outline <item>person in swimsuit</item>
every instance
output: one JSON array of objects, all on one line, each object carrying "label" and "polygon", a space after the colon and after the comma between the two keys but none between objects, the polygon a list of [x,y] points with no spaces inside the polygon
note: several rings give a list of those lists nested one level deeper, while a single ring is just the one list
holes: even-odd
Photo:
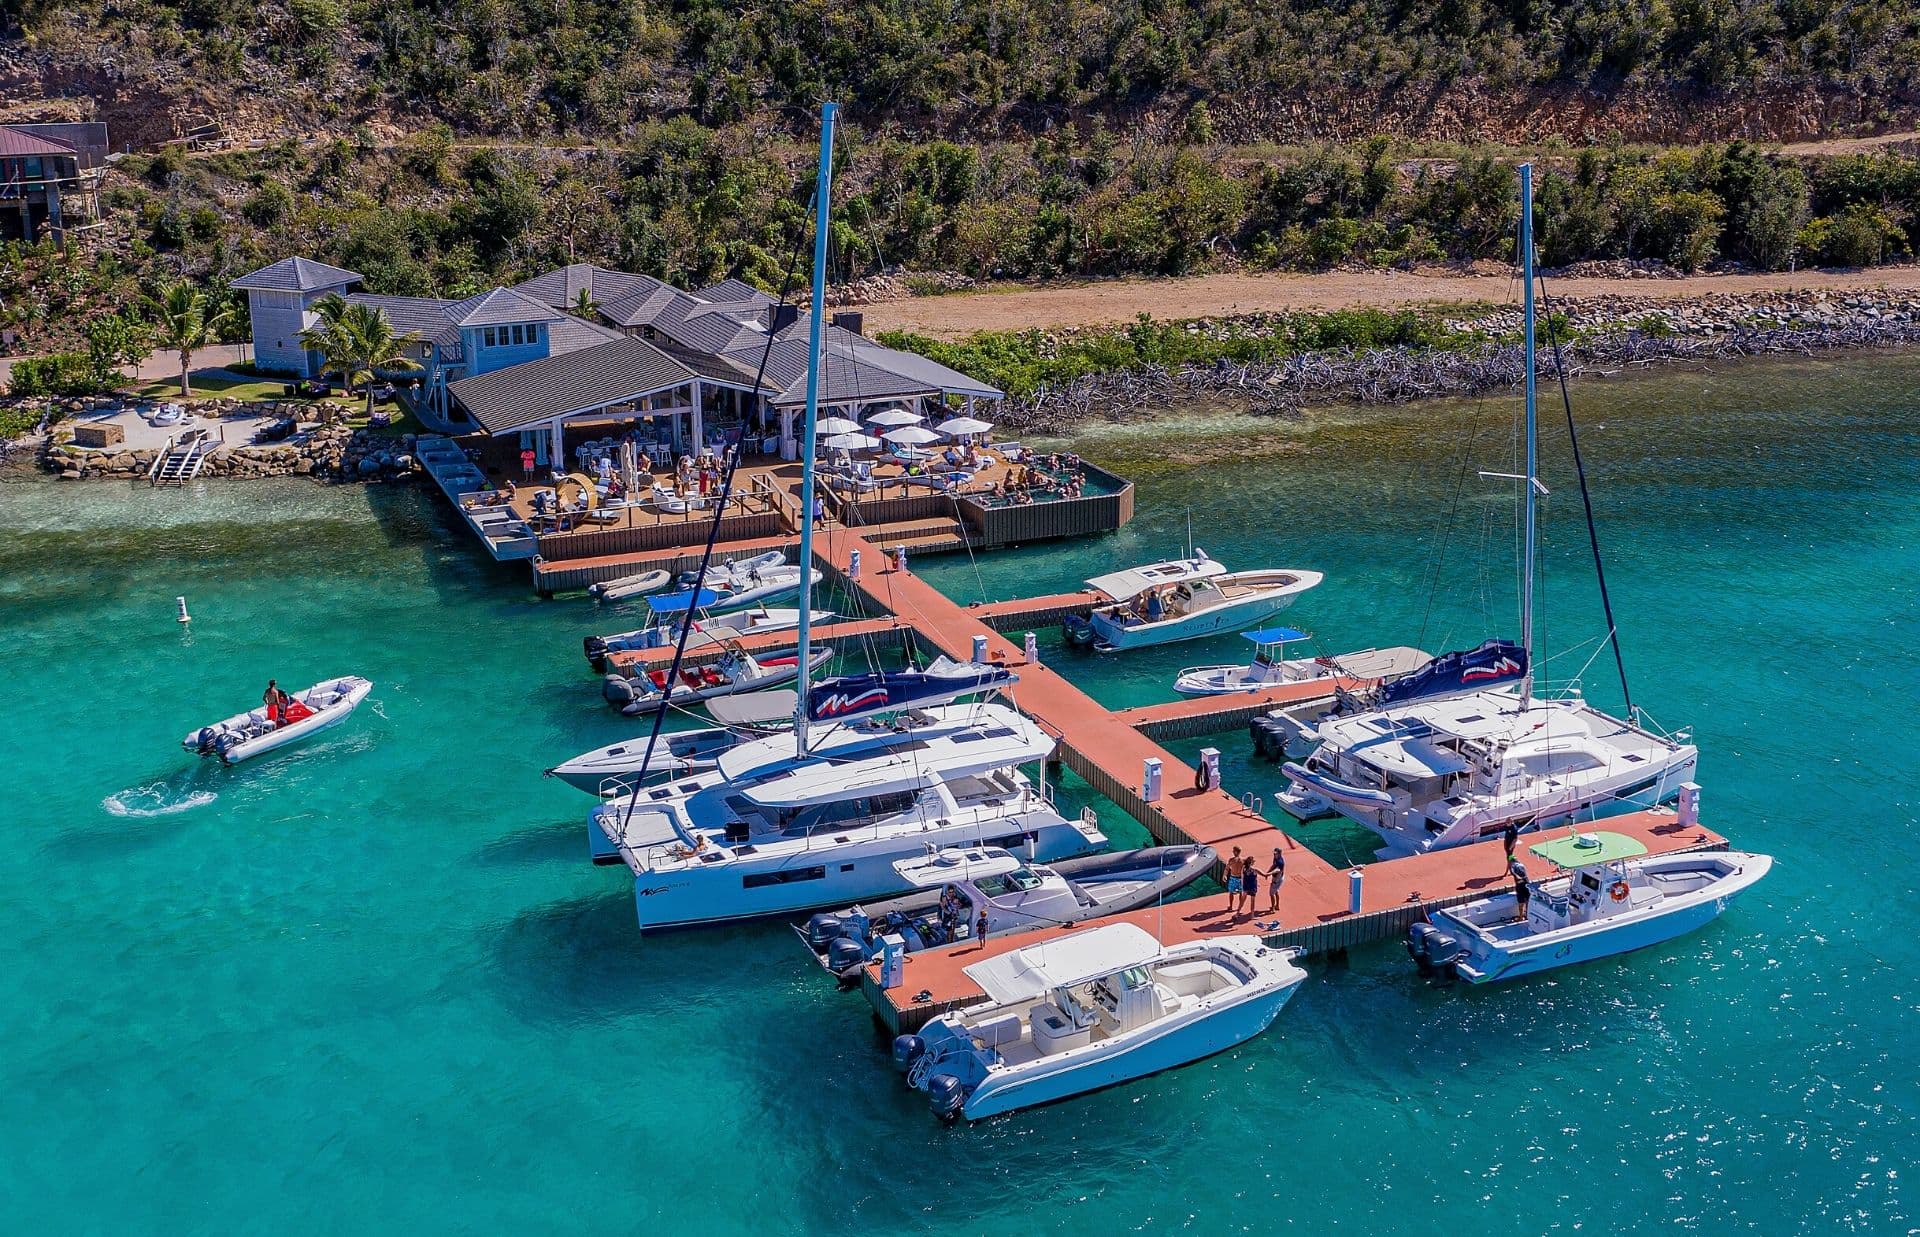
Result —
[{"label": "person in swimsuit", "polygon": [[1243,914],[1253,914],[1257,896],[1258,898],[1260,870],[1249,856],[1243,867]]},{"label": "person in swimsuit", "polygon": [[277,681],[271,678],[263,694],[263,703],[265,707],[267,721],[270,727],[277,727],[279,722],[282,694],[277,687]]},{"label": "person in swimsuit", "polygon": [[1242,857],[1240,848],[1236,845],[1226,865],[1228,902],[1228,914],[1237,914],[1243,893],[1243,879],[1247,861]]}]

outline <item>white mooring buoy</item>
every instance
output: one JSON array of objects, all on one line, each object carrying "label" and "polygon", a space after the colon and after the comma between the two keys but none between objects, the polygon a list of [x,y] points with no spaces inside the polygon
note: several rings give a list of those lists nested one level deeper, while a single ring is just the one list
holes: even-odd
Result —
[{"label": "white mooring buoy", "polygon": [[182,624],[189,624],[191,620],[187,605],[187,599],[183,596],[178,596],[176,600],[177,604],[177,621]]}]

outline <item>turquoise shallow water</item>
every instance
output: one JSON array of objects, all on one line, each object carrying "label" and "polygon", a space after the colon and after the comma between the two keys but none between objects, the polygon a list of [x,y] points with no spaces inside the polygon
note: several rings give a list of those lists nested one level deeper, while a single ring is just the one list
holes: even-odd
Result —
[{"label": "turquoise shallow water", "polygon": [[[582,796],[538,777],[541,766],[626,731],[598,701],[576,648],[597,620],[583,600],[535,601],[521,571],[483,564],[425,492],[262,484],[169,494],[29,483],[0,486],[0,667],[5,669],[9,841],[0,852],[0,1193],[10,1231],[928,1231],[1172,1229],[1211,1232],[1672,1228],[1705,1232],[1905,1232],[1920,1224],[1910,1178],[1920,1153],[1915,1013],[1916,567],[1920,567],[1920,357],[1881,357],[1652,377],[1577,390],[1638,701],[1664,723],[1696,730],[1710,823],[1780,861],[1772,877],[1711,929],[1668,947],[1496,991],[1428,991],[1390,945],[1322,965],[1266,1038],[1183,1071],[968,1129],[943,1129],[897,1084],[860,1000],[822,984],[779,924],[640,941],[623,877],[584,862]],[[1101,542],[917,564],[960,600],[1054,590],[1106,566],[1173,553],[1187,534],[1233,564],[1315,566],[1329,579],[1288,615],[1331,650],[1412,641],[1437,650],[1511,631],[1511,500],[1472,475],[1508,463],[1512,405],[1503,400],[1267,423],[1204,415],[1085,433],[1081,449],[1140,477],[1140,519]],[[371,706],[301,754],[227,772],[194,766],[175,746],[181,732],[255,698],[266,675],[299,684],[349,670],[377,680]],[[1561,435],[1550,432],[1545,646],[1556,678],[1577,672],[1600,629]],[[1113,706],[1158,699],[1180,665],[1234,656],[1237,640],[1071,663],[1048,634],[1045,651]],[[1223,734],[1228,788],[1270,794],[1274,775]],[[1364,838],[1325,824],[1305,836],[1333,857],[1364,853]],[[1597,699],[1618,700],[1604,659],[1583,677]],[[172,621],[176,593],[196,615],[189,634]]]}]

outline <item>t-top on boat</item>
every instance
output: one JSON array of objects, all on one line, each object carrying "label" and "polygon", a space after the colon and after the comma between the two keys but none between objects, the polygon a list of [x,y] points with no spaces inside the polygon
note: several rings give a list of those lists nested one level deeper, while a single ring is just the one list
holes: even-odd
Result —
[{"label": "t-top on boat", "polygon": [[[1162,561],[1108,573],[1087,579],[1085,583],[1101,604],[1127,603],[1146,592],[1190,580],[1225,575],[1228,569],[1196,546],[1186,558]],[[1097,635],[1088,618],[1070,614],[1063,621],[1063,632],[1068,644],[1083,647],[1094,643]]]},{"label": "t-top on boat", "polygon": [[896,1038],[893,1057],[942,1119],[976,1119],[1039,1105],[1199,1060],[1247,1041],[1268,1028],[1305,976],[1288,951],[1269,949],[1255,936],[1232,936],[1166,947],[1137,925],[1119,922],[1036,944],[968,966],[964,972],[988,994],[987,1002],[935,1017],[917,1034]]},{"label": "t-top on boat", "polygon": [[884,950],[884,937],[897,935],[907,953],[941,949],[974,941],[980,917],[986,917],[989,940],[1043,928],[1069,925],[1162,902],[1206,873],[1218,859],[1212,847],[1183,844],[1096,855],[1050,864],[1029,863],[998,847],[949,848],[893,865],[913,894],[815,915],[796,929],[823,965],[843,981],[853,978]]},{"label": "t-top on boat", "polygon": [[1095,651],[1122,651],[1242,630],[1287,608],[1297,596],[1323,582],[1322,572],[1269,569],[1200,577],[1146,590],[1124,603],[1094,609],[1086,621],[1093,631]]},{"label": "t-top on boat", "polygon": [[1689,852],[1649,857],[1642,842],[1618,833],[1592,832],[1536,843],[1528,849],[1564,870],[1559,877],[1531,883],[1526,915],[1519,914],[1516,892],[1508,891],[1430,914],[1430,922],[1412,926],[1406,948],[1424,973],[1447,973],[1474,983],[1497,982],[1631,951],[1678,937],[1716,919],[1734,897],[1762,879],[1772,868],[1771,856],[1739,852]]}]

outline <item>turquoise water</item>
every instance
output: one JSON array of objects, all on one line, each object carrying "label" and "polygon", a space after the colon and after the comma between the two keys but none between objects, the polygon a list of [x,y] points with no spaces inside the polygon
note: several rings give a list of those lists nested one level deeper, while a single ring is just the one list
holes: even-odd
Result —
[{"label": "turquoise water", "polygon": [[[1742,845],[1777,855],[1775,874],[1712,928],[1672,946],[1495,991],[1429,991],[1390,944],[1321,964],[1268,1037],[1188,1069],[972,1128],[942,1129],[893,1076],[861,1000],[822,983],[781,924],[639,940],[623,875],[584,862],[583,796],[537,776],[541,766],[628,732],[597,700],[577,639],[602,624],[582,599],[537,602],[520,570],[483,563],[424,491],[261,483],[173,493],[27,483],[0,486],[0,666],[5,668],[9,845],[0,852],[0,1193],[10,1231],[1112,1231],[1238,1232],[1671,1228],[1705,1232],[1905,1232],[1920,1223],[1909,1177],[1920,1154],[1915,1013],[1916,566],[1920,564],[1920,357],[1885,357],[1662,376],[1577,390],[1637,704],[1698,736],[1707,819]],[[1055,590],[1099,569],[1179,550],[1187,534],[1234,565],[1302,565],[1329,574],[1288,616],[1332,651],[1388,642],[1448,648],[1512,630],[1512,500],[1472,474],[1510,464],[1512,405],[1504,400],[1269,423],[1208,415],[1086,432],[1079,448],[1140,478],[1141,516],[1102,541],[916,565],[962,601]],[[254,700],[269,674],[294,685],[350,670],[379,684],[359,716],[297,754],[221,772],[178,751],[182,732]],[[1600,628],[1561,434],[1549,433],[1544,645],[1557,679],[1578,673]],[[1114,706],[1160,698],[1179,666],[1237,655],[1234,639],[1111,659],[1069,658],[1048,633],[1043,651]],[[1275,774],[1223,734],[1228,789],[1271,794]],[[1323,854],[1360,853],[1365,839],[1325,824],[1306,832]],[[1597,700],[1619,701],[1604,657],[1581,677]]]}]

